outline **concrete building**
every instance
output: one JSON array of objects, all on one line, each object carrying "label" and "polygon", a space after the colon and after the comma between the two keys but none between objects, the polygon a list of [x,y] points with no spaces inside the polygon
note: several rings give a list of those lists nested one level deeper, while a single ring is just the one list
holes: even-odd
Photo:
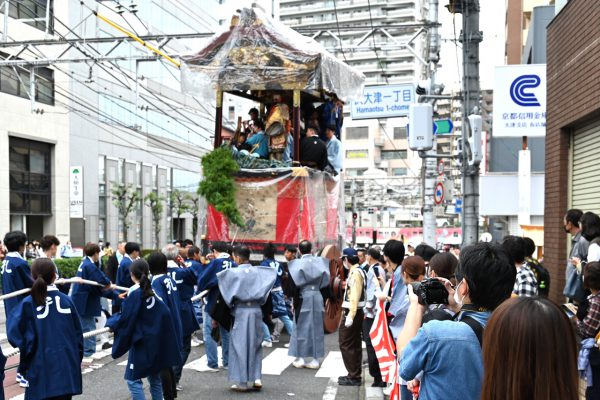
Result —
[{"label": "concrete building", "polygon": [[[545,169],[546,173],[544,221],[544,239],[545,245],[544,262],[550,270],[552,282],[550,296],[555,301],[563,301],[562,291],[565,282],[565,270],[570,241],[563,228],[563,218],[567,209],[574,208],[600,213],[600,202],[597,193],[597,185],[600,168],[596,158],[600,150],[600,71],[597,67],[600,60],[600,43],[597,39],[600,35],[600,8],[592,7],[586,0],[569,0],[547,27],[547,105],[548,113],[545,151],[546,157]],[[585,34],[581,34],[581,28],[585,26]]]},{"label": "concrete building", "polygon": [[520,64],[523,54],[523,49],[526,43],[531,25],[533,13],[533,9],[538,6],[547,5],[554,5],[555,0],[507,0],[506,5],[506,19],[505,23],[506,43],[505,52],[506,60],[506,64]]},{"label": "concrete building", "polygon": [[[33,239],[48,233],[55,233],[62,242],[70,239],[76,247],[90,241],[116,242],[125,238],[140,242],[143,247],[161,246],[174,237],[191,237],[194,216],[188,212],[179,213],[170,198],[175,189],[193,195],[201,178],[200,156],[211,149],[214,126],[214,99],[201,99],[180,93],[179,70],[165,61],[144,61],[126,60],[131,56],[147,55],[148,51],[136,45],[125,43],[115,48],[110,55],[124,57],[123,61],[76,63],[50,63],[35,70],[37,84],[35,102],[28,100],[30,66],[18,67],[16,75],[11,67],[3,67],[0,88],[2,127],[0,131],[0,188],[0,232],[21,228]],[[90,14],[93,9],[139,35],[181,33],[215,32],[219,27],[219,16],[231,11],[224,0],[196,1],[191,0],[135,2],[121,8],[117,2],[72,2],[50,10],[50,19],[46,33],[46,0],[36,0],[33,12],[20,3],[11,2],[9,39],[14,40],[123,36],[120,32]],[[140,196],[132,207],[129,230],[123,233],[123,219],[114,203],[114,189],[125,185]],[[201,47],[203,39],[172,39],[163,47],[168,54],[191,54]],[[158,224],[154,223],[152,212],[144,199],[152,191],[165,199],[163,214]],[[237,116],[247,107],[233,99],[226,111]],[[40,56],[36,51],[41,45],[23,52],[18,57],[27,60]],[[92,51],[107,52],[115,43],[100,43]],[[65,57],[80,58],[82,53],[72,47]],[[225,115],[225,125],[232,126],[234,118]],[[37,17],[38,21],[26,23],[18,19]],[[60,56],[55,52],[43,50],[50,58]],[[13,49],[1,54],[3,59],[13,54]],[[158,243],[154,240],[157,225],[160,229]]]},{"label": "concrete building", "polygon": [[[399,28],[403,24],[420,24],[426,14],[426,1],[388,0],[384,1],[374,0],[339,0],[335,2],[324,0],[309,2],[297,0],[280,0],[280,21],[308,36],[313,36],[328,50],[366,75],[366,85],[389,85],[403,83],[413,83],[423,77],[424,67],[411,52],[398,44],[408,42],[419,28]],[[386,177],[389,199],[398,207],[386,207],[385,200],[379,208],[378,227],[393,227],[416,223],[421,220],[419,195],[420,191],[421,160],[416,152],[409,151],[406,138],[407,117],[398,118],[351,120],[348,105],[345,109],[342,137],[345,175],[348,182],[354,177],[365,177],[373,174]],[[423,57],[425,35],[419,35],[414,43],[414,51]],[[367,208],[359,209],[362,223],[371,227],[373,214],[367,214]],[[346,192],[346,200],[350,199],[349,182]],[[391,213],[397,218],[388,218]]]}]

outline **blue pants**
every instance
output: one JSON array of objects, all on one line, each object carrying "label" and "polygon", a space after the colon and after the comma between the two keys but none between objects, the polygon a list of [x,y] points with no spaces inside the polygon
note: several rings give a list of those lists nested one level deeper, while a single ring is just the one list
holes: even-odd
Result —
[{"label": "blue pants", "polygon": [[[158,374],[151,375],[147,377],[150,385],[150,392],[152,400],[163,400],[162,384],[161,383],[160,374],[156,373]],[[131,395],[133,400],[145,400],[145,397],[143,388],[143,384],[141,379],[135,380],[126,380],[127,384]]]},{"label": "blue pants", "polygon": [[272,340],[270,332],[268,326],[263,322],[262,321],[263,338],[262,340],[264,341],[271,342]]},{"label": "blue pants", "polygon": [[[211,335],[213,318],[212,320],[205,305],[204,309],[203,320],[203,334],[205,345],[205,349],[207,357],[207,363],[210,368],[218,368],[218,357],[217,344]],[[223,367],[228,367],[229,341],[230,333],[219,325],[221,339],[222,349]]]},{"label": "blue pants", "polygon": [[[97,337],[94,336],[84,339],[84,357],[89,357],[96,352],[96,338]],[[83,333],[92,331],[96,329],[95,317],[86,317],[82,316],[80,317]]]},{"label": "blue pants", "polygon": [[[194,308],[195,316],[198,322],[202,327],[203,324],[203,309],[202,305],[203,305],[202,301],[196,301],[192,303]],[[197,294],[199,293],[194,293]]]},{"label": "blue pants", "polygon": [[294,328],[294,324],[292,320],[288,315],[283,315],[285,316],[276,317],[283,323],[285,328],[287,332],[290,336],[293,334]]}]

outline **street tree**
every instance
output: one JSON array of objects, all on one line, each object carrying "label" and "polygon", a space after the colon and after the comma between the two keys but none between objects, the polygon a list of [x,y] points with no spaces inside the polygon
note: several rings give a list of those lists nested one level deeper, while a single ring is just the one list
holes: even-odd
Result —
[{"label": "street tree", "polygon": [[161,223],[163,215],[164,207],[163,202],[164,204],[165,199],[153,191],[147,194],[144,199],[145,201],[145,205],[149,207],[151,211],[154,228],[154,236],[155,244],[156,248],[160,248],[160,241],[159,237],[162,225]]},{"label": "street tree", "polygon": [[199,219],[200,213],[200,196],[196,194],[190,194],[189,199],[189,211],[192,216],[192,237],[194,241],[196,241],[198,232]]},{"label": "street tree", "polygon": [[178,223],[177,235],[176,239],[181,239],[182,233],[183,235],[182,229],[183,225],[181,222],[181,215],[182,215],[190,210],[189,198],[190,196],[188,192],[177,189],[173,189],[170,196],[171,204],[171,209],[172,213],[176,216]]},{"label": "street tree", "polygon": [[130,216],[135,210],[141,199],[141,195],[135,188],[130,185],[119,185],[111,190],[113,204],[117,207],[118,213],[122,220],[122,232],[124,241],[128,241],[128,231],[131,226]]}]

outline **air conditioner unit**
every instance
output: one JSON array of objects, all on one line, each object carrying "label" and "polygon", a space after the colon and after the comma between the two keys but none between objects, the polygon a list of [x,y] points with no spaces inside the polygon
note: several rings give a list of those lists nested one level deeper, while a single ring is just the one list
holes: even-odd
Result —
[{"label": "air conditioner unit", "polygon": [[385,138],[383,137],[376,137],[374,141],[375,146],[379,147],[383,147],[385,144]]}]

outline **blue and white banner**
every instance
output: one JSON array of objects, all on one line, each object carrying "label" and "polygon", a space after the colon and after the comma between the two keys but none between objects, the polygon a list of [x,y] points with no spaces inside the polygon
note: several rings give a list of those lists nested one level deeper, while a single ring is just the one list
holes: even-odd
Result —
[{"label": "blue and white banner", "polygon": [[352,101],[351,108],[351,119],[364,119],[387,118],[407,116],[409,109],[409,105],[415,102],[415,87],[411,84],[402,84],[400,85],[370,86],[364,86],[362,97],[355,101]]},{"label": "blue and white banner", "polygon": [[500,137],[520,137],[524,136],[535,137],[545,136],[546,130],[546,64],[525,64],[523,65],[509,65],[496,67],[495,72],[493,100],[493,136]]}]

